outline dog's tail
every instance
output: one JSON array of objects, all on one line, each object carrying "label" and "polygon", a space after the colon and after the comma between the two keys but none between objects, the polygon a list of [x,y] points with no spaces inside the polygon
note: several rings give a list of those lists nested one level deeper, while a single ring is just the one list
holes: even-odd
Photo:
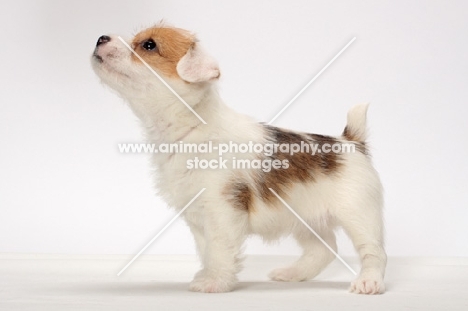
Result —
[{"label": "dog's tail", "polygon": [[365,143],[367,136],[366,121],[366,117],[367,111],[369,104],[365,103],[366,104],[359,104],[351,108],[348,113],[347,118],[347,124],[342,134],[342,135],[346,140],[360,142]]}]

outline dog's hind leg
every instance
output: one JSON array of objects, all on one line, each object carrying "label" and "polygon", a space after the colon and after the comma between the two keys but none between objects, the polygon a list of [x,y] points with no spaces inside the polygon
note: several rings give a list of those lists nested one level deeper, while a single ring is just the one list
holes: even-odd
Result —
[{"label": "dog's hind leg", "polygon": [[[293,282],[304,281],[313,278],[319,274],[330,262],[334,260],[335,256],[320,240],[305,227],[293,234],[298,243],[303,249],[303,255],[294,263],[288,267],[275,269],[268,275],[272,280]],[[316,233],[336,252],[337,248],[335,234],[330,228],[326,230],[322,230]]]},{"label": "dog's hind leg", "polygon": [[342,217],[339,221],[341,225],[352,241],[356,250],[360,256],[361,264],[361,270],[358,276],[352,283],[350,289],[351,292],[361,294],[379,294],[384,292],[385,288],[383,280],[385,272],[387,257],[384,249],[383,232],[383,222],[380,207],[369,206],[366,208],[358,208],[348,213],[346,217]]}]

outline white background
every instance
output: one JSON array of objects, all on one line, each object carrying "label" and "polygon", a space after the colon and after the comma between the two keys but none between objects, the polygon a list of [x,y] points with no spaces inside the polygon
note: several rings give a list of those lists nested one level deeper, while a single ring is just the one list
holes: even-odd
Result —
[{"label": "white background", "polygon": [[[118,154],[117,143],[142,141],[141,131],[135,118],[122,100],[100,84],[90,67],[89,58],[99,35],[111,33],[130,35],[162,19],[173,25],[195,31],[203,44],[219,61],[222,70],[221,93],[228,104],[263,121],[268,121],[355,35],[356,41],[274,124],[305,131],[335,135],[342,132],[348,108],[359,102],[371,102],[369,121],[373,159],[386,189],[387,250],[390,256],[467,256],[468,218],[467,116],[468,112],[468,6],[466,1],[272,1],[52,1],[2,1],[0,9],[1,36],[0,71],[0,252],[92,254],[137,253],[174,215],[154,193],[147,155]],[[147,254],[193,254],[194,250],[191,234],[180,219],[148,249]],[[275,246],[263,246],[260,240],[254,238],[247,243],[246,252],[252,254],[295,254],[299,251],[291,239]],[[340,236],[341,254],[353,254],[349,241]]]}]

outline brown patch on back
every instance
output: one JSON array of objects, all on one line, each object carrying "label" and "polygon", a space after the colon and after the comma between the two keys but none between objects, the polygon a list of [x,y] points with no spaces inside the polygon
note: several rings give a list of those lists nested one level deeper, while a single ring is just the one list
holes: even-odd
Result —
[{"label": "brown patch on back", "polygon": [[241,182],[233,182],[235,183],[230,183],[226,186],[225,191],[225,195],[227,195],[229,202],[237,209],[245,211],[251,211],[252,207],[252,192],[247,183]]},{"label": "brown patch on back", "polygon": [[[312,156],[311,152],[299,152],[292,155],[288,153],[283,153],[279,152],[272,155],[270,159],[288,160],[289,164],[289,168],[285,169],[273,169],[268,173],[261,171],[257,178],[257,189],[259,197],[264,201],[272,203],[278,198],[268,189],[271,188],[277,192],[283,199],[287,194],[287,190],[295,183],[302,183],[315,180],[321,175],[329,175],[337,172],[341,165],[340,160],[340,155],[332,152],[328,153],[318,153]],[[322,148],[323,144],[327,143],[331,145],[338,142],[335,138],[316,134],[301,134],[292,132],[268,125],[264,125],[268,137],[270,137],[272,143],[283,144],[297,144],[301,145],[301,142],[308,144],[312,143],[317,144]]]},{"label": "brown patch on back", "polygon": [[[176,68],[178,62],[183,57],[196,41],[195,36],[187,31],[182,29],[167,27],[153,27],[139,33],[133,38],[132,46],[136,53],[154,69],[160,72],[165,76],[175,78],[179,77]],[[142,44],[151,38],[157,45],[157,50],[149,51],[143,48]],[[132,59],[136,62],[141,62],[136,56],[132,54]]]},{"label": "brown patch on back", "polygon": [[[321,169],[324,174],[332,173],[340,166],[339,159],[339,154],[332,152],[326,153],[322,153],[324,152],[311,156],[316,158],[316,162]],[[326,144],[332,145],[339,142],[333,137],[316,134],[306,134],[310,139],[312,143],[317,143],[320,147],[318,148],[322,149],[323,145]]]}]

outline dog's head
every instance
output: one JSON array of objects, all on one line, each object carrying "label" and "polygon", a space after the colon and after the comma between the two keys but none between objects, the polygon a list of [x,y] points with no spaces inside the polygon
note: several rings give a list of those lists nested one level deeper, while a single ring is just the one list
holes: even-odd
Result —
[{"label": "dog's head", "polygon": [[166,97],[169,91],[143,62],[147,64],[181,95],[188,94],[195,94],[207,87],[221,75],[216,61],[204,51],[193,34],[187,31],[172,27],[156,26],[140,32],[130,41],[125,41],[128,45],[124,43],[120,37],[115,35],[104,35],[99,38],[92,57],[92,64],[95,71],[102,81],[130,100],[134,99],[143,100],[147,99],[152,101]]}]

